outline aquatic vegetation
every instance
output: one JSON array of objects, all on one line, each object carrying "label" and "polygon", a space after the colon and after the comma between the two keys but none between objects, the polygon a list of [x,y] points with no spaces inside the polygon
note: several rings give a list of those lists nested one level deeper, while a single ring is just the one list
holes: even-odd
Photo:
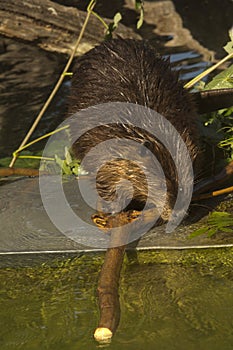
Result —
[{"label": "aquatic vegetation", "polygon": [[219,232],[222,232],[233,233],[233,214],[225,212],[215,212],[217,211],[210,213],[206,220],[206,225],[194,231],[189,237],[192,238],[196,237],[203,234],[207,234],[208,237],[212,237],[214,235]]}]

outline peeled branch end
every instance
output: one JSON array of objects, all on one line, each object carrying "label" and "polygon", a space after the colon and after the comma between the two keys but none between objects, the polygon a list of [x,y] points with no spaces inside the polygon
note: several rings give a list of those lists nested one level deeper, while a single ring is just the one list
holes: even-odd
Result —
[{"label": "peeled branch end", "polygon": [[104,327],[100,327],[96,329],[94,335],[95,340],[101,343],[110,343],[113,335],[112,331],[109,329]]}]

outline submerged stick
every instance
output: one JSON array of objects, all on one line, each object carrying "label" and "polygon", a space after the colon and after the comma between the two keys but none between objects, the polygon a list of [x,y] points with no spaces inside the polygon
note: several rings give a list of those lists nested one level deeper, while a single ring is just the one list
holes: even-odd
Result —
[{"label": "submerged stick", "polygon": [[120,306],[118,290],[121,269],[124,257],[125,246],[120,246],[122,247],[110,248],[108,249],[105,256],[105,260],[101,270],[97,291],[98,293],[100,316],[98,327],[95,331],[94,336],[97,341],[107,341],[111,339],[119,324],[120,318]]},{"label": "submerged stick", "polygon": [[100,316],[99,324],[94,334],[94,338],[99,342],[110,342],[110,341],[118,326],[120,319],[120,306],[118,290],[121,270],[126,246],[129,235],[129,229],[125,224],[129,222],[127,215],[120,215],[112,217],[110,224],[114,230],[111,230],[110,248],[108,248],[105,257],[104,263],[101,269],[98,283],[97,292],[99,304]]}]

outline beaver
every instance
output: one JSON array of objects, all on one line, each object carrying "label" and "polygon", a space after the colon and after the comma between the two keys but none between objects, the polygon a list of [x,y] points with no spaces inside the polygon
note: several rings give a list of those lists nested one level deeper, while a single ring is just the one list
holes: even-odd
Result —
[{"label": "beaver", "polygon": [[[164,59],[148,42],[129,39],[116,38],[105,42],[95,47],[78,59],[73,73],[71,93],[69,99],[69,116],[81,110],[85,110],[92,106],[97,106],[96,110],[98,115],[98,106],[104,103],[123,102],[145,107],[157,112],[168,120],[176,129],[187,147],[193,166],[195,179],[200,171],[201,163],[198,159],[201,153],[201,148],[197,123],[197,114],[195,102],[189,92],[183,88],[177,71],[172,71],[169,59]],[[97,172],[95,180],[97,189],[101,198],[110,203],[108,208],[103,209],[111,214],[118,211],[115,202],[116,195],[124,201],[126,211],[131,209],[142,210],[146,202],[149,190],[151,190],[150,205],[159,207],[162,220],[167,221],[171,213],[179,188],[177,174],[177,170],[171,155],[162,142],[155,137],[152,129],[151,132],[126,121],[100,125],[84,132],[74,143],[72,147],[75,157],[82,161],[86,155],[85,169],[91,174]],[[144,146],[143,150],[138,156],[139,160],[135,163],[129,156],[133,151],[130,143],[123,149],[119,142],[119,148],[114,151],[115,157],[111,156],[107,147],[97,155],[88,155],[91,149],[104,141],[113,139],[134,141]],[[155,155],[163,171],[166,189],[165,193],[161,173],[156,174],[158,167],[153,168],[150,157],[148,157],[147,150]],[[98,116],[93,111],[87,115],[89,119],[79,118],[78,127],[81,131],[85,129],[85,125]],[[98,170],[95,166],[96,158],[101,158],[104,164]],[[153,118],[153,114],[142,113],[141,118]],[[129,191],[129,180],[132,184],[133,194]],[[119,183],[121,188],[120,194],[115,190]],[[180,165],[185,176],[185,163]],[[149,173],[145,174],[145,162]],[[164,203],[160,209],[160,202]],[[157,125],[152,124],[155,130]],[[189,176],[185,181],[190,181]]]}]

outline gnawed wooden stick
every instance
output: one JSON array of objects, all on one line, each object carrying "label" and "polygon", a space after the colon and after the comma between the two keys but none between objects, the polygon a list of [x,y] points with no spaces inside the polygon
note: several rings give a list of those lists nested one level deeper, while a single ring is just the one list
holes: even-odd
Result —
[{"label": "gnawed wooden stick", "polygon": [[120,306],[118,290],[119,284],[120,274],[124,257],[125,249],[129,235],[129,228],[125,224],[129,223],[129,218],[125,213],[121,213],[117,216],[113,216],[109,221],[109,225],[115,230],[110,230],[111,233],[110,246],[107,250],[102,268],[100,273],[97,291],[99,303],[100,314],[100,318],[98,326],[94,334],[94,338],[99,342],[108,342],[110,341],[118,326],[120,319]]},{"label": "gnawed wooden stick", "polygon": [[95,331],[94,336],[96,340],[100,342],[107,341],[111,339],[118,326],[120,319],[120,305],[118,291],[120,275],[122,265],[125,251],[125,246],[120,246],[122,247],[110,248],[108,249],[105,256],[105,260],[101,270],[97,291],[98,291],[99,306],[100,312],[100,318],[99,322],[98,327]]}]

